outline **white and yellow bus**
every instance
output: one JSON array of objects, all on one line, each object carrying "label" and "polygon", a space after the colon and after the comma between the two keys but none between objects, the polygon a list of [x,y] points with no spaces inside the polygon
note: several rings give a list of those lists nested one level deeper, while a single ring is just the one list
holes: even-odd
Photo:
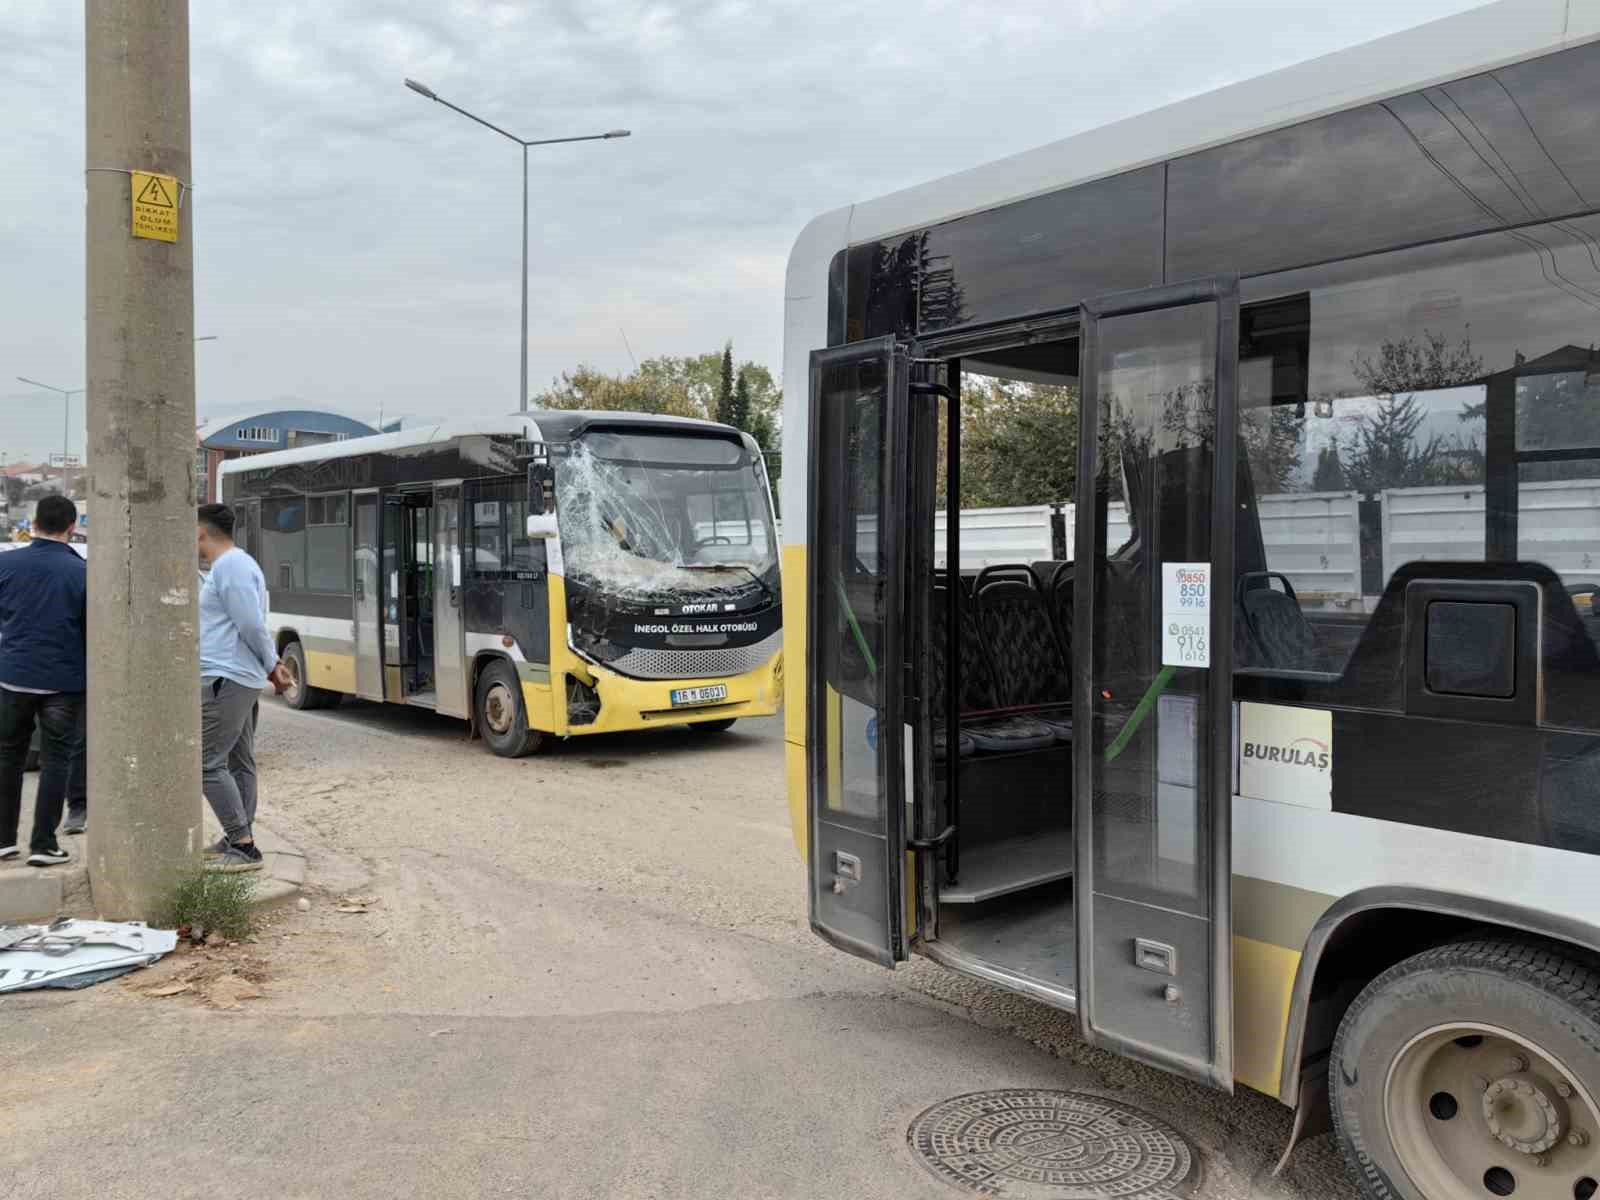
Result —
[{"label": "white and yellow bus", "polygon": [[427,708],[469,720],[493,753],[519,757],[555,739],[684,723],[703,734],[725,730],[741,717],[775,714],[782,699],[781,595],[774,513],[762,454],[748,434],[709,422],[641,414],[542,411],[502,419],[459,422],[248,457],[223,464],[218,496],[237,510],[237,540],[260,563],[269,585],[269,622],[294,682],[284,697],[297,709],[333,704],[345,695]]},{"label": "white and yellow bus", "polygon": [[[913,953],[1075,1014],[1087,1041],[1227,1090],[1243,1083],[1298,1109],[1297,1134],[1331,1118],[1364,1195],[1422,1200],[1501,1195],[1587,1200],[1600,1174],[1600,313],[1600,2],[1533,0],[1489,6],[815,219],[798,238],[787,271],[785,377],[786,622],[792,654],[786,732],[794,836],[808,859],[812,927],[836,947],[890,966]],[[983,379],[1076,394],[1075,495],[1073,536],[1068,557],[961,570],[960,519],[935,536],[942,489],[961,497],[963,393]]]}]

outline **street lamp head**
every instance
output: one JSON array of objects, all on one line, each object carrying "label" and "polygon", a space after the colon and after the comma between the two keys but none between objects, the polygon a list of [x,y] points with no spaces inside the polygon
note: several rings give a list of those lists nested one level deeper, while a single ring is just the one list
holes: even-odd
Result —
[{"label": "street lamp head", "polygon": [[429,99],[438,100],[437,96],[428,86],[410,78],[405,78],[404,83],[407,88]]},{"label": "street lamp head", "polygon": [[606,132],[603,136],[606,139],[611,139],[626,138],[631,136],[631,131],[624,129],[619,129]]}]

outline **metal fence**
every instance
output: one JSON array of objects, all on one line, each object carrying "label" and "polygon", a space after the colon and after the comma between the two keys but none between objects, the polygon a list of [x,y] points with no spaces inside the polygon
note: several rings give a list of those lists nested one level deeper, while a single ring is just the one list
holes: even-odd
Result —
[{"label": "metal fence", "polygon": [[[1398,566],[1417,561],[1482,561],[1485,554],[1485,502],[1483,485],[1392,489],[1365,503],[1358,492],[1283,493],[1259,496],[1257,502],[1268,567],[1287,576],[1304,602],[1313,604],[1377,596]],[[1519,489],[1519,557],[1550,566],[1570,582],[1600,580],[1600,479],[1523,483]],[[961,510],[961,570],[970,571],[994,564],[1033,562],[1074,557],[1075,504],[1062,504]],[[1113,551],[1132,536],[1125,505],[1119,502],[1109,506],[1107,541]],[[1363,580],[1362,503],[1380,509],[1366,534],[1368,558],[1381,560],[1381,571],[1371,570]],[[935,514],[935,560],[943,568],[946,512]],[[877,532],[875,526],[858,531],[868,552]]]}]

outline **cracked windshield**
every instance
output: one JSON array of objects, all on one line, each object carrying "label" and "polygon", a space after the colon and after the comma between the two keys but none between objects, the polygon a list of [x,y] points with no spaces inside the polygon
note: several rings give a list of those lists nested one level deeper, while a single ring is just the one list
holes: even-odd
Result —
[{"label": "cracked windshield", "polygon": [[591,432],[576,443],[558,467],[559,518],[567,576],[628,601],[668,601],[684,595],[719,595],[732,602],[767,595],[777,582],[776,546],[762,465],[742,444],[724,438],[645,435]]}]

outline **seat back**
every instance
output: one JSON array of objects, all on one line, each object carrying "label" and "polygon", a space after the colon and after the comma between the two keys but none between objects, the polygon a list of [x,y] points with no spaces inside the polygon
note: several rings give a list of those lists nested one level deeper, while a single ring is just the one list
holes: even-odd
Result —
[{"label": "seat back", "polygon": [[1015,576],[993,578],[979,590],[975,603],[979,634],[993,670],[1000,706],[1013,706],[1060,704],[1070,702],[1070,681],[1065,654],[1057,638],[1042,595],[1028,570],[1028,583]]},{"label": "seat back", "polygon": [[[972,600],[962,596],[961,633],[954,641],[954,652],[959,655],[959,708],[962,713],[989,711],[999,706],[993,673],[983,650],[972,611]],[[930,690],[935,712],[942,711],[949,684],[948,654],[951,641],[947,636],[948,588],[937,583],[933,590],[931,606],[931,646],[932,676]]]},{"label": "seat back", "polygon": [[[1314,670],[1317,658],[1316,635],[1303,613],[1292,585],[1286,577],[1277,572],[1251,572],[1239,577],[1236,612],[1242,615],[1246,631],[1244,646],[1247,656],[1246,665],[1267,668]],[[1274,582],[1281,584],[1282,591],[1272,587]]]},{"label": "seat back", "polygon": [[985,566],[976,575],[972,583],[971,595],[976,596],[992,583],[1004,580],[1018,582],[1036,587],[1040,583],[1031,566],[1024,563],[1004,563]]},{"label": "seat back", "polygon": [[1070,670],[1073,660],[1072,650],[1074,617],[1073,600],[1073,588],[1075,576],[1074,564],[1070,561],[1057,563],[1053,569],[1046,588],[1046,599],[1057,637],[1064,653]]}]

